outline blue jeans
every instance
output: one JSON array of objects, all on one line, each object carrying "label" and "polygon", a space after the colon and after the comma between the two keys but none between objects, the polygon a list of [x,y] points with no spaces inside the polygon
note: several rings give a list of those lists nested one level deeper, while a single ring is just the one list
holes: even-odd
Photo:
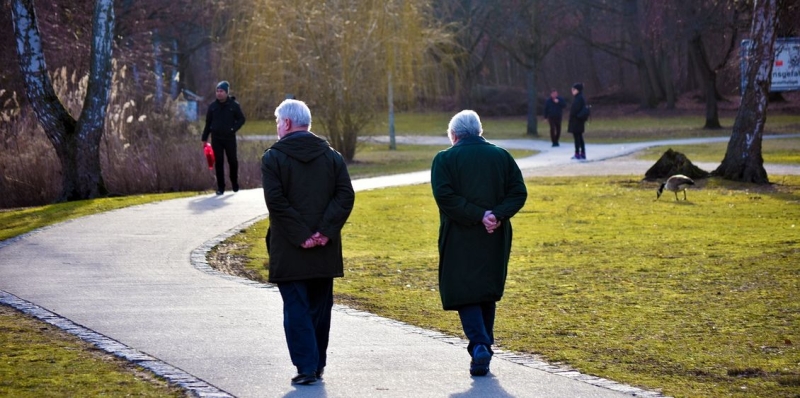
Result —
[{"label": "blue jeans", "polygon": [[477,304],[462,306],[458,311],[465,334],[469,342],[467,349],[471,356],[476,345],[485,345],[491,351],[491,346],[494,342],[493,331],[496,307],[496,302],[485,302]]},{"label": "blue jeans", "polygon": [[326,353],[329,340],[329,334],[333,301],[333,278],[297,281],[277,283],[284,303],[284,331],[292,363],[297,367],[298,373],[313,375],[316,371],[324,368],[326,364]]}]

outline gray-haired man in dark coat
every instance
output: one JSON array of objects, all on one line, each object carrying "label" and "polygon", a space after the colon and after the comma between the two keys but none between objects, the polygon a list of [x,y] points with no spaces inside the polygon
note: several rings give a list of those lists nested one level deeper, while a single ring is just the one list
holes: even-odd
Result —
[{"label": "gray-haired man in dark coat", "polygon": [[439,210],[440,219],[439,238],[439,288],[443,309],[458,311],[464,332],[469,340],[468,351],[471,358],[470,375],[483,376],[489,372],[492,350],[496,304],[503,296],[512,241],[511,218],[526,204],[527,190],[520,170],[512,156],[505,150],[490,143],[482,137],[483,131],[479,116],[474,111],[466,110],[454,115],[448,126],[448,135],[454,146],[437,154],[432,162],[431,177],[432,192]]},{"label": "gray-haired man in dark coat", "polygon": [[301,101],[289,99],[279,105],[275,112],[279,140],[266,151],[262,158],[262,182],[270,223],[266,238],[269,261],[269,282],[277,284],[284,302],[284,328],[291,359],[298,373],[292,380],[292,384],[312,384],[321,378],[325,367],[333,301],[333,278],[343,276],[341,231],[352,210],[354,203],[354,191],[343,157],[330,146],[327,141],[310,132],[311,114],[306,104]]}]

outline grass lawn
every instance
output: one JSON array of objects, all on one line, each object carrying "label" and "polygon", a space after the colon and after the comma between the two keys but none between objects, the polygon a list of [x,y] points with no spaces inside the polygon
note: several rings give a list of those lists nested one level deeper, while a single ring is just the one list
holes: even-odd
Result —
[{"label": "grass lawn", "polygon": [[101,396],[116,397],[182,397],[186,396],[180,388],[168,386],[166,382],[155,378],[150,373],[139,370],[125,361],[114,358],[93,348],[87,343],[54,327],[30,318],[4,306],[0,306],[0,389],[0,396],[20,398],[61,397],[97,397]]},{"label": "grass lawn", "polygon": [[[788,138],[784,139],[771,139],[762,141],[762,155],[765,163],[774,163],[781,164],[800,165],[800,139],[796,138]],[[727,146],[727,142],[723,143],[718,143],[700,144],[684,146],[673,146],[669,147],[676,151],[683,153],[693,162],[721,162],[726,152]],[[643,151],[638,154],[637,158],[655,162],[669,148],[665,147],[654,147]]]},{"label": "grass lawn", "polygon": [[[589,121],[586,128],[586,139],[598,143],[605,143],[625,141],[638,141],[656,139],[721,136],[729,136],[734,122],[733,117],[723,117],[719,120],[724,127],[719,130],[703,130],[704,119],[702,115],[658,116],[635,115],[622,117],[608,117],[596,116]],[[395,119],[395,131],[398,136],[408,135],[445,136],[448,122],[455,113],[438,112],[428,113],[397,113]],[[515,117],[493,117],[481,118],[487,139],[530,138],[525,135],[527,121],[525,115]],[[769,116],[765,128],[764,134],[800,133],[800,115],[773,114]],[[241,130],[242,135],[275,135],[275,124],[273,120],[248,120]],[[379,117],[373,124],[366,127],[360,136],[388,135],[388,124],[385,117]],[[538,118],[539,139],[549,138],[549,128],[545,120]],[[311,126],[315,132],[324,136],[325,132],[319,124]],[[569,139],[566,120],[564,120],[562,135]]]},{"label": "grass lawn", "polygon": [[[689,201],[654,200],[655,185],[629,177],[538,178],[528,181],[529,199],[523,210],[514,219],[514,241],[505,297],[498,305],[497,343],[506,349],[543,355],[547,360],[569,364],[580,371],[651,389],[659,389],[671,396],[797,397],[800,386],[800,227],[800,176],[778,177],[775,186],[767,188],[708,180],[688,192]],[[345,278],[336,280],[336,301],[426,328],[462,336],[456,313],[441,311],[437,287],[437,242],[438,214],[428,185],[359,192],[355,209],[344,231]],[[260,222],[231,240],[248,259],[248,266],[266,276],[263,237],[269,221]]]}]

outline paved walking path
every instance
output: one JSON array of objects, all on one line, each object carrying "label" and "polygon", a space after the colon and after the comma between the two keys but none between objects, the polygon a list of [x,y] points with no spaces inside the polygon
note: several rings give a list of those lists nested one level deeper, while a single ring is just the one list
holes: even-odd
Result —
[{"label": "paved walking path", "polygon": [[[283,336],[281,298],[275,288],[212,271],[205,261],[205,251],[265,215],[266,209],[260,188],[221,196],[209,195],[154,203],[93,215],[52,226],[0,243],[0,302],[24,310],[184,386],[198,396],[221,397],[594,397],[659,396],[649,392],[543,363],[532,357],[503,352],[496,354],[489,377],[469,377],[465,341],[336,305],[325,381],[311,386],[291,386],[289,380],[294,374]],[[644,174],[637,162],[611,167],[609,159],[621,156],[651,144],[587,145],[590,162],[569,161],[570,146],[551,148],[546,142],[526,140],[513,141],[497,140],[498,145],[542,150],[541,154],[518,161],[528,175],[556,175],[567,170],[573,174]],[[356,190],[428,182],[428,171],[353,181]],[[800,174],[800,167],[784,169],[784,174]],[[436,316],[456,316],[449,311]],[[688,144],[701,140],[681,140]]]}]

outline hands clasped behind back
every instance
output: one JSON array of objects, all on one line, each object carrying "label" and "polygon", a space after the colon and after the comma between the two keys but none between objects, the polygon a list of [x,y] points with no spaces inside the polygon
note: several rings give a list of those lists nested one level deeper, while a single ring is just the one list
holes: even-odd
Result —
[{"label": "hands clasped behind back", "polygon": [[316,232],[303,243],[301,247],[305,249],[309,249],[318,246],[325,246],[329,242],[329,238],[319,232]]},{"label": "hands clasped behind back", "polygon": [[501,221],[497,220],[496,215],[492,214],[491,210],[486,210],[483,218],[482,222],[486,229],[487,233],[492,233],[501,225]]}]

